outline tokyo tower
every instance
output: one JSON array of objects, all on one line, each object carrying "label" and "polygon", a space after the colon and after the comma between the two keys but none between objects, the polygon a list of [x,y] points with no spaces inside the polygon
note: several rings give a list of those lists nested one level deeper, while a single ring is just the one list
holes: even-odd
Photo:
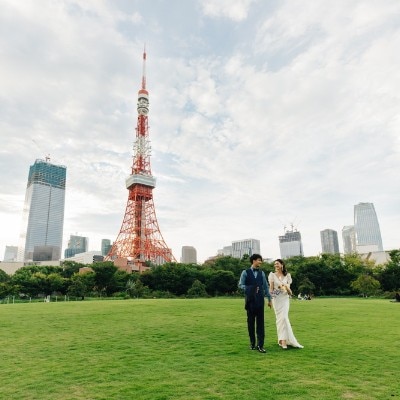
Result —
[{"label": "tokyo tower", "polygon": [[133,149],[134,153],[131,174],[126,180],[126,186],[129,192],[124,218],[117,238],[105,259],[114,261],[115,265],[126,270],[141,272],[149,267],[149,263],[159,265],[168,262],[176,262],[171,251],[167,246],[160,231],[156,216],[152,192],[156,185],[156,179],[152,176],[150,161],[151,149],[148,128],[149,94],[146,88],[146,76],[145,72],[146,62],[146,50],[143,54],[143,63],[142,86],[138,93],[136,138]]}]

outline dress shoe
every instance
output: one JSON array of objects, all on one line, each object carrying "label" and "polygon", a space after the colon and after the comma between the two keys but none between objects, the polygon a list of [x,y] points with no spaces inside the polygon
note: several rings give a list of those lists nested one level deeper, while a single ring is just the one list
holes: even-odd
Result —
[{"label": "dress shoe", "polygon": [[257,346],[257,350],[262,353],[266,353],[266,351],[263,347]]},{"label": "dress shoe", "polygon": [[251,350],[256,350],[256,347],[254,345],[250,345],[249,348]]}]

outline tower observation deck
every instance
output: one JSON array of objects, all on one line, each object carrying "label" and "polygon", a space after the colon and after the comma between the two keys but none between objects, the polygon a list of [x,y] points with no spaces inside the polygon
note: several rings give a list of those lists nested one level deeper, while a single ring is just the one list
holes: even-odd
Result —
[{"label": "tower observation deck", "polygon": [[136,137],[133,148],[133,162],[130,175],[126,180],[126,187],[128,191],[128,199],[122,224],[118,235],[105,259],[114,261],[115,265],[125,269],[142,272],[152,264],[158,265],[168,262],[176,262],[171,250],[166,244],[160,231],[156,216],[153,198],[153,190],[156,186],[156,179],[152,176],[150,160],[151,150],[148,127],[149,94],[146,88],[146,76],[145,72],[146,58],[146,52],[143,52],[143,71],[141,88],[138,93]]}]

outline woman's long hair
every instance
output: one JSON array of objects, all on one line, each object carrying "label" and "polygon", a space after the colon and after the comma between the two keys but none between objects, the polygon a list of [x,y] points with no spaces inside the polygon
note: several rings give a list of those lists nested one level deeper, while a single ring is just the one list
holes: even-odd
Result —
[{"label": "woman's long hair", "polygon": [[282,266],[282,272],[285,277],[287,275],[287,271],[284,261],[282,259],[277,259],[273,262],[279,262]]}]

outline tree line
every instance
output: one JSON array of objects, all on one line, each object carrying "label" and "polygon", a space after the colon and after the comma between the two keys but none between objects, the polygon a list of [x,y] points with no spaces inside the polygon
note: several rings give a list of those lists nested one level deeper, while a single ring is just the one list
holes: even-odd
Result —
[{"label": "tree line", "polygon": [[[130,274],[114,266],[112,262],[99,262],[88,265],[67,261],[60,266],[26,266],[9,275],[0,269],[0,300],[10,296],[21,299],[32,299],[59,295],[82,299],[86,297],[103,297],[118,296],[122,298],[141,298],[241,296],[242,292],[238,288],[238,281],[242,270],[250,267],[249,256],[245,255],[241,260],[228,256],[219,257],[207,261],[201,265],[193,264],[169,263],[159,266],[150,266],[149,270],[141,274],[135,273]],[[292,291],[313,296],[351,296],[360,295],[365,296],[378,295],[391,297],[400,290],[400,250],[391,250],[390,261],[385,265],[376,265],[371,261],[363,259],[357,254],[343,255],[322,254],[314,257],[293,257],[286,260],[286,265],[293,278]],[[267,275],[274,270],[273,262],[264,262],[261,268]],[[81,267],[90,267],[90,272],[78,273]]]}]

